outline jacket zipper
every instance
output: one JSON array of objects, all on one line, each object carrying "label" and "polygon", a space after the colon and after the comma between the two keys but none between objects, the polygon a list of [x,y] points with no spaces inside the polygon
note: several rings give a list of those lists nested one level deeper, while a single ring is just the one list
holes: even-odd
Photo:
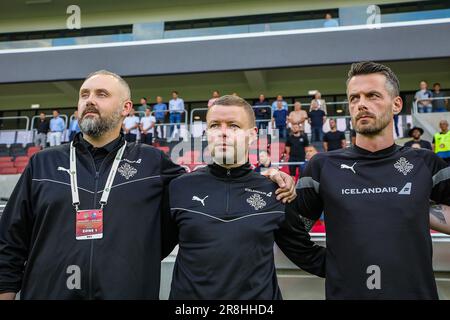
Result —
[{"label": "jacket zipper", "polygon": [[[229,202],[230,186],[230,182],[227,181],[226,199],[226,214],[230,213],[229,212]],[[226,172],[228,179],[231,175],[231,170],[229,169],[227,169],[227,174]]]},{"label": "jacket zipper", "polygon": [[[89,272],[88,279],[89,277],[88,294],[88,299],[91,300],[93,299],[92,288],[92,284],[93,262],[94,240],[90,240],[90,247],[89,268]],[[95,175],[94,179],[95,183],[94,193],[93,204],[93,208],[96,208],[97,196],[98,185],[99,173],[96,169],[94,158],[93,158],[91,153],[89,152],[88,152],[91,158],[94,170],[95,170]]]},{"label": "jacket zipper", "polygon": [[[103,166],[111,156],[111,153],[106,156],[102,162],[99,168],[98,172],[95,165],[95,160],[90,152],[88,152],[91,158],[91,161],[93,165],[93,167],[95,171],[95,184],[94,195],[93,208],[96,208],[98,206],[97,201],[98,183],[101,170]],[[88,294],[88,299],[93,301],[92,286],[93,278],[92,280],[93,267],[94,245],[95,240],[91,240],[90,249],[89,269],[89,273],[88,277],[89,279]],[[119,148],[115,148],[116,149],[111,152],[117,151],[115,150]],[[103,222],[104,224],[104,219]]]}]

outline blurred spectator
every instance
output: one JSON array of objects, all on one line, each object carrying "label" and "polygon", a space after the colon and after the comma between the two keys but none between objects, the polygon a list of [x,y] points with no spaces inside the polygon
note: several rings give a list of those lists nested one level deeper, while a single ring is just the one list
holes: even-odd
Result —
[{"label": "blurred spectator", "polygon": [[448,129],[449,125],[447,120],[441,120],[439,124],[439,126],[441,130],[441,132],[435,134],[433,140],[433,149],[436,154],[440,157],[447,161],[450,165],[450,132]]},{"label": "blurred spectator", "polygon": [[298,176],[301,176],[301,172],[305,172],[304,171],[308,163],[314,155],[318,153],[317,149],[314,147],[315,146],[311,144],[305,147],[305,162],[300,167],[300,175]]},{"label": "blurred spectator", "polygon": [[424,132],[422,128],[418,127],[413,127],[415,128],[410,129],[408,133],[408,136],[413,138],[413,139],[405,143],[404,146],[409,147],[421,149],[427,149],[432,150],[432,147],[430,142],[429,141],[421,140],[421,136],[422,136]]},{"label": "blurred spectator", "polygon": [[302,106],[300,102],[296,101],[294,104],[294,110],[289,113],[289,115],[288,120],[292,127],[293,124],[298,124],[302,126],[303,126],[305,121],[308,117],[307,111],[303,110],[302,111]]},{"label": "blurred spectator", "polygon": [[278,95],[276,99],[272,104],[272,111],[275,111],[277,108],[278,102],[281,102],[282,104],[282,108],[286,110],[287,112],[288,108],[288,105],[286,101],[285,102],[282,95]]},{"label": "blurred spectator", "polygon": [[326,13],[325,17],[325,21],[323,26],[326,28],[331,27],[338,27],[339,25],[338,21],[335,18],[334,20],[331,13]]},{"label": "blurred spectator", "polygon": [[312,132],[311,142],[321,142],[323,139],[323,123],[324,125],[326,119],[326,115],[324,111],[319,109],[319,105],[318,105],[316,100],[312,100],[311,105],[311,110],[308,116],[310,125],[311,123],[311,134]]},{"label": "blurred spectator", "polygon": [[37,126],[37,131],[34,142],[36,146],[41,146],[43,150],[46,146],[47,139],[47,135],[50,129],[49,122],[46,118],[45,112],[41,112],[39,118]]},{"label": "blurred spectator", "polygon": [[350,132],[351,138],[351,142],[354,147],[356,144],[356,131],[353,129],[352,128]]},{"label": "blurred spectator", "polygon": [[415,101],[417,101],[418,112],[421,113],[428,113],[432,112],[432,103],[430,99],[431,97],[432,99],[433,93],[429,90],[428,89],[428,85],[426,81],[421,81],[420,84],[420,90],[415,93],[415,98],[414,96]]},{"label": "blurred spectator", "polygon": [[310,146],[305,147],[305,159],[306,161],[310,161],[313,156],[318,153],[317,149],[312,145],[308,145]]},{"label": "blurred spectator", "polygon": [[[309,145],[308,136],[303,132],[303,127],[296,123],[293,123],[291,130],[291,134],[287,137],[286,144],[285,149],[286,147],[286,152],[289,156],[289,162],[304,162],[306,155],[305,151],[305,147]],[[301,169],[300,163],[295,165],[289,165],[289,169],[291,177],[295,177],[297,172],[297,167],[300,171]]]},{"label": "blurred spectator", "polygon": [[138,133],[139,133],[139,124],[140,122],[139,117],[136,116],[134,108],[131,108],[129,115],[124,119],[123,124],[123,130],[125,134],[125,140],[128,142],[136,142]]},{"label": "blurred spectator", "polygon": [[80,130],[78,122],[78,112],[76,109],[73,114],[72,118],[69,125],[69,141],[71,142],[77,133],[81,131]]},{"label": "blurred spectator", "polygon": [[[315,94],[313,101],[317,101],[316,102],[318,105],[320,110],[323,110],[327,115],[327,109],[326,102],[323,98],[322,100],[321,94],[318,90]],[[310,107],[310,111],[312,110]]]},{"label": "blurred spectator", "polygon": [[394,127],[397,138],[399,138],[400,137],[399,132],[398,123],[399,125],[399,114],[394,114],[393,119],[394,117]]},{"label": "blurred spectator", "polygon": [[404,129],[403,134],[404,137],[409,136],[409,133],[411,129],[411,125],[412,127],[411,123],[407,122],[409,123],[406,123],[406,128]]},{"label": "blurred spectator", "polygon": [[[178,96],[178,92],[173,90],[172,94],[172,98],[169,102],[170,119],[170,123],[174,125],[170,126],[169,138],[169,142],[175,139],[175,133],[176,135],[178,140],[180,133],[180,126],[182,113],[184,113],[184,101]],[[175,131],[175,123],[177,128],[177,134]]]},{"label": "blurred spectator", "polygon": [[[259,108],[254,108],[255,116],[257,121],[258,129],[266,129],[268,124],[268,120],[272,119],[271,118],[271,109],[270,104],[263,94],[260,94],[259,99],[258,101],[254,103],[254,107],[258,107]],[[267,106],[266,108],[263,106]]]},{"label": "blurred spectator", "polygon": [[140,117],[142,117],[144,114],[147,108],[151,108],[150,107],[147,103],[147,98],[143,97],[140,100],[140,105],[136,108],[137,114]]},{"label": "blurred spectator", "polygon": [[50,142],[50,146],[56,146],[61,145],[62,137],[65,128],[65,124],[63,119],[60,116],[60,114],[58,110],[54,110],[53,113],[53,117],[50,121],[50,132],[49,136]]},{"label": "blurred spectator", "polygon": [[263,172],[265,171],[272,166],[270,156],[267,151],[262,150],[262,151],[259,152],[259,160],[257,165],[254,170],[256,172]]},{"label": "blurred spectator", "polygon": [[[153,107],[154,116],[157,124],[164,123],[165,119],[166,111],[168,110],[167,106],[163,101],[162,97],[157,95],[156,99],[156,103],[157,102]],[[163,138],[165,128],[162,126],[158,126],[156,130],[155,131],[155,136],[161,138]]]},{"label": "blurred spectator", "polygon": [[141,142],[150,145],[152,145],[154,131],[154,127],[156,122],[156,118],[155,117],[151,115],[151,111],[148,107],[145,112],[145,116],[141,118],[140,122],[141,138]]},{"label": "blurred spectator", "polygon": [[209,99],[208,104],[208,108],[212,106],[216,100],[220,97],[219,91],[215,90],[217,91],[213,91],[212,97],[213,98]]},{"label": "blurred spectator", "polygon": [[442,99],[446,96],[444,92],[440,91],[441,87],[440,83],[435,83],[434,85],[433,83],[433,88],[432,97],[434,98],[438,98],[432,100],[433,112],[446,112],[448,108],[448,99]]},{"label": "blurred spectator", "polygon": [[323,141],[324,152],[340,149],[342,149],[346,147],[346,142],[345,133],[337,130],[336,120],[334,119],[329,119],[329,121],[330,131],[324,134]]},{"label": "blurred spectator", "polygon": [[273,112],[272,124],[272,128],[275,122],[276,129],[278,129],[280,139],[285,139],[286,137],[287,116],[287,110],[282,108],[284,107],[283,106],[282,101],[278,101],[277,105],[277,109]]}]

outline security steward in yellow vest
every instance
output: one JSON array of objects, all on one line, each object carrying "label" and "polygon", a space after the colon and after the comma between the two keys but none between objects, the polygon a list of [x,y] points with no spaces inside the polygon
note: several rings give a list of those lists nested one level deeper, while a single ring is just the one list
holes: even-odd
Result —
[{"label": "security steward in yellow vest", "polygon": [[433,140],[433,146],[434,150],[437,155],[445,160],[450,164],[450,132],[448,129],[449,124],[447,120],[441,120],[439,124],[441,131],[441,132],[435,134]]}]

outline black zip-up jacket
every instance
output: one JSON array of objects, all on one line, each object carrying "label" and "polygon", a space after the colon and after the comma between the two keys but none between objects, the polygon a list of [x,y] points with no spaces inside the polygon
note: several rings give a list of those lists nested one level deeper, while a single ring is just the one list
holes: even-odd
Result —
[{"label": "black zip-up jacket", "polygon": [[324,211],[327,236],[326,241],[327,250],[326,293],[327,299],[437,299],[438,295],[432,267],[432,242],[430,234],[429,211],[429,199],[441,204],[450,205],[450,167],[430,150],[402,147],[395,145],[373,153],[357,146],[318,154],[312,158],[298,184],[297,198],[303,217],[316,221]]},{"label": "black zip-up jacket", "polygon": [[[174,246],[173,237],[161,211],[168,210],[167,189],[169,181],[185,171],[160,151],[147,145],[131,143],[127,145],[114,181],[108,202],[104,208],[103,227],[103,238],[95,240],[75,240],[75,210],[72,203],[69,175],[69,144],[43,150],[34,155],[12,194],[0,221],[0,292],[21,292],[21,299],[159,299],[160,260],[171,252]],[[77,134],[74,141],[77,151],[77,163],[80,209],[98,209],[101,196],[116,153],[124,142],[123,138],[106,157],[96,173],[94,159]],[[74,271],[79,269],[80,288],[71,289],[76,282]]]},{"label": "black zip-up jacket", "polygon": [[268,179],[252,171],[249,164],[233,169],[226,169],[218,165],[214,164],[173,180],[169,188],[171,213],[179,231],[179,249],[174,268],[170,299],[282,299],[277,280],[273,252],[274,240],[291,260],[304,270],[323,277],[325,273],[325,249],[314,244],[311,240],[294,205],[285,206],[276,199],[275,191],[278,187]]}]

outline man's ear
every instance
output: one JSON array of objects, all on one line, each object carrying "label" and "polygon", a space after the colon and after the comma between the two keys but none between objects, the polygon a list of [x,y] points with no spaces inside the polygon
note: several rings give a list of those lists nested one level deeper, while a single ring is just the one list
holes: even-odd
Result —
[{"label": "man's ear", "polygon": [[393,105],[393,114],[396,115],[400,113],[403,107],[403,102],[401,97],[399,96],[398,96],[394,98]]},{"label": "man's ear", "polygon": [[123,117],[127,117],[128,116],[130,112],[132,107],[133,107],[133,104],[131,100],[126,100],[124,103],[123,107],[122,114]]}]

